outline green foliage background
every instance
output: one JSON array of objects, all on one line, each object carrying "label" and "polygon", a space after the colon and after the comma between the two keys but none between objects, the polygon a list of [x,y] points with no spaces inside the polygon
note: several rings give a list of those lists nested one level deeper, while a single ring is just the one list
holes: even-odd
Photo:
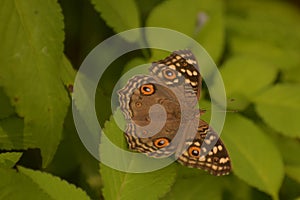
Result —
[{"label": "green foliage background", "polygon": [[[208,1],[200,0],[154,0],[150,1],[142,0],[59,0],[0,0],[0,199],[81,199],[231,199],[300,199],[300,20],[300,4],[296,1],[272,0],[212,0]],[[219,67],[224,81],[228,98],[235,100],[228,103],[228,109],[239,111],[227,114],[226,123],[221,136],[229,151],[232,160],[233,174],[223,177],[214,177],[200,170],[186,168],[176,163],[158,171],[142,174],[131,174],[117,171],[99,163],[86,151],[78,137],[74,126],[70,107],[72,92],[72,85],[78,68],[85,57],[98,43],[119,32],[143,26],[150,26],[170,28],[184,33],[198,41],[209,53]],[[116,60],[105,73],[99,84],[96,101],[100,124],[105,127],[105,131],[115,143],[126,148],[122,133],[111,117],[110,98],[114,85],[124,71],[139,63],[147,63],[164,57],[166,53],[152,50],[143,50],[130,53]],[[204,87],[202,103],[209,108],[209,102]],[[123,38],[130,45],[138,40]],[[199,14],[207,18],[203,21],[197,21]],[[209,110],[204,117],[209,120]]]}]

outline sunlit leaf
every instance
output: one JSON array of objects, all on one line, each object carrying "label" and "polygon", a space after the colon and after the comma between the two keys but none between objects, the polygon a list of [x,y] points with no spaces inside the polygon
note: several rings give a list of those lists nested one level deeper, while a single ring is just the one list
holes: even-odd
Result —
[{"label": "sunlit leaf", "polygon": [[28,169],[22,167],[18,167],[19,174],[15,170],[3,169],[0,168],[0,177],[1,175],[0,188],[1,188],[0,199],[24,199],[24,197],[31,199],[43,199],[47,200],[60,199],[76,199],[80,200],[85,199],[89,199],[85,192],[78,188],[70,184],[65,181],[46,173],[41,172]]},{"label": "sunlit leaf", "polygon": [[270,138],[251,121],[236,114],[227,114],[226,123],[224,127],[222,137],[227,148],[232,161],[233,173],[250,185],[255,187],[271,195],[276,200],[278,196],[278,192],[282,182],[284,174],[283,164],[282,159],[278,150]]},{"label": "sunlit leaf", "polygon": [[[223,5],[221,1],[197,1],[189,0],[185,1],[175,0],[170,0],[162,3],[155,7],[149,16],[147,20],[146,25],[152,27],[160,27],[167,28],[178,31],[187,35],[197,40],[208,52],[214,60],[216,62],[218,62],[220,58],[223,51],[224,45],[224,28]],[[152,38],[158,40],[160,39],[158,35],[158,38]],[[161,39],[161,43],[164,43],[165,41]],[[173,41],[179,43],[182,41]],[[151,45],[151,37],[149,42]],[[181,16],[184,12],[184,17]],[[190,45],[188,44],[182,44],[185,45]]]},{"label": "sunlit leaf", "polygon": [[[275,81],[278,72],[277,69],[267,63],[258,60],[254,60],[250,57],[246,56],[237,56],[227,60],[224,64],[221,69],[220,69],[225,86],[226,91],[226,95],[230,98],[236,99],[232,104],[232,106],[236,106],[241,109],[247,105],[255,96],[261,92],[266,88],[271,85],[271,83]],[[217,90],[220,88],[213,88]]]},{"label": "sunlit leaf", "polygon": [[6,153],[1,153],[0,156],[0,167],[5,168],[12,168],[20,158],[22,155],[22,153],[14,152],[10,152]]},{"label": "sunlit leaf", "polygon": [[294,137],[300,137],[300,133],[298,123],[299,125],[300,113],[300,84],[278,84],[255,98],[255,103],[256,109],[258,113],[268,125],[283,134],[287,136]]},{"label": "sunlit leaf", "polygon": [[[300,63],[300,57],[298,56],[300,48],[299,37],[300,30],[299,25],[300,14],[296,7],[284,1],[272,1],[272,3],[267,1],[264,2],[260,1],[237,1],[233,0],[229,1],[227,22],[229,47],[229,51],[234,54],[244,54],[252,57],[253,60],[263,60],[275,66],[280,69],[287,70],[298,67]],[[289,31],[290,27],[294,27],[293,30]],[[281,15],[277,15],[280,11]]]},{"label": "sunlit leaf", "polygon": [[[127,173],[113,169],[104,165],[105,164],[100,164],[100,173],[103,181],[104,187],[102,191],[105,199],[111,200],[118,199],[122,200],[129,199],[127,200],[136,199],[157,199],[160,197],[164,196],[164,194],[168,192],[171,186],[174,181],[176,174],[176,169],[174,165],[171,165],[160,170],[147,173]],[[111,118],[110,122],[106,122],[104,131],[105,133],[113,143],[118,145],[123,148],[128,145],[125,143],[123,134],[117,126],[113,119]],[[104,149],[100,147],[100,152]]]},{"label": "sunlit leaf", "polygon": [[[64,37],[63,28],[63,19],[59,5],[54,1],[45,1],[41,2],[36,0],[24,1],[15,1],[6,0],[1,1],[0,16],[0,21],[7,21],[0,24],[0,38],[2,38],[2,43],[0,53],[0,85],[9,97],[19,116],[24,117],[24,135],[32,134],[34,141],[34,147],[40,147],[43,159],[43,166],[46,166],[51,160],[61,139],[62,127],[69,103],[68,95],[60,78],[60,66],[63,53],[63,41]],[[9,131],[8,134],[14,134]]]}]

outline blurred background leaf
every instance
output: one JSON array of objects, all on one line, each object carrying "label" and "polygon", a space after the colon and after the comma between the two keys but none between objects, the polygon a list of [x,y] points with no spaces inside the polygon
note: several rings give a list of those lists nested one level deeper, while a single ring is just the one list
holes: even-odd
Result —
[{"label": "blurred background leaf", "polygon": [[[151,1],[137,0],[121,1],[77,0],[40,1],[31,0],[27,2],[4,0],[0,2],[0,36],[2,43],[0,50],[0,160],[1,186],[0,193],[14,199],[23,199],[25,192],[28,199],[46,199],[57,193],[36,191],[37,187],[48,189],[57,184],[70,189],[66,192],[78,197],[88,198],[82,190],[78,191],[72,184],[83,189],[91,199],[138,199],[146,197],[150,199],[260,199],[299,199],[300,195],[299,123],[300,117],[299,91],[300,69],[300,3],[295,0],[253,0],[203,1],[155,0]],[[228,115],[221,137],[229,151],[233,165],[233,173],[225,177],[214,177],[200,170],[186,168],[175,163],[168,167],[158,171],[146,174],[130,174],[113,170],[99,163],[85,148],[81,142],[73,122],[70,104],[76,71],[90,51],[98,44],[116,33],[144,26],[155,26],[173,29],[190,36],[205,48],[218,66],[223,77],[228,99]],[[95,102],[99,124],[104,127],[109,138],[123,148],[127,150],[127,145],[122,133],[110,116],[116,111],[111,109],[111,96],[116,83],[124,73],[138,65],[152,62],[165,57],[169,52],[153,49],[144,49],[130,52],[115,60],[105,72],[98,85]],[[202,118],[209,121],[211,114],[209,93],[204,82],[199,105],[207,111]],[[124,39],[130,46],[141,38],[144,43],[151,43],[151,39],[142,33]],[[37,183],[28,177],[32,177],[37,181],[44,179],[42,183]],[[20,171],[13,169],[20,165],[31,169],[17,167]],[[54,175],[67,181],[58,180]]]}]

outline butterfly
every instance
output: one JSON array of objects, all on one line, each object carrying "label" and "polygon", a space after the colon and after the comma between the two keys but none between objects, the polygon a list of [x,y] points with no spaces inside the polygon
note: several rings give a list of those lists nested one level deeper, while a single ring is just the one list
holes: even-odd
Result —
[{"label": "butterfly", "polygon": [[202,169],[216,176],[229,174],[231,170],[231,161],[225,146],[215,131],[210,127],[208,123],[200,119],[201,110],[197,107],[201,90],[202,78],[199,72],[198,64],[193,53],[189,50],[177,50],[167,57],[161,60],[153,62],[149,70],[149,75],[137,75],[131,78],[123,88],[119,92],[119,96],[120,108],[127,122],[127,126],[124,134],[131,150],[140,152],[152,157],[160,158],[174,154],[178,162],[189,167]]}]

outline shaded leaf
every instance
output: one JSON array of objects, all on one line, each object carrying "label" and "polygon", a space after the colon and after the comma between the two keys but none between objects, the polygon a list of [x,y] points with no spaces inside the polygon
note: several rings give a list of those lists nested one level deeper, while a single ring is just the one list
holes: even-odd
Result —
[{"label": "shaded leaf", "polygon": [[180,171],[175,183],[172,187],[171,191],[162,199],[169,200],[182,200],[180,199],[189,200],[199,199],[204,200],[222,200],[222,193],[224,189],[224,177],[219,177],[213,176],[209,174],[198,169],[193,169],[182,166],[179,166]]},{"label": "shaded leaf", "polygon": [[0,89],[0,120],[4,118],[6,118],[13,114],[15,113],[13,112],[15,112],[13,107],[10,103],[10,100],[9,99],[2,89],[1,87]]},{"label": "shaded leaf", "polygon": [[15,117],[10,117],[10,118],[3,120],[0,121],[0,149],[5,150],[17,150],[26,149],[34,146],[34,143],[32,134],[28,133],[25,134],[23,130],[24,130],[24,122],[22,119]]},{"label": "shaded leaf", "polygon": [[289,138],[284,137],[280,135],[274,134],[273,139],[276,143],[278,147],[281,152],[285,166],[285,171],[288,176],[293,179],[299,182],[300,184],[300,161],[299,157],[300,151],[300,142],[296,140]]},{"label": "shaded leaf", "polygon": [[[136,4],[134,0],[120,0],[122,1],[114,0],[92,0],[92,2],[95,6],[96,10],[101,13],[101,17],[105,20],[108,25],[113,28],[116,33],[117,33],[128,30],[129,29],[138,28],[140,25],[140,14]],[[137,40],[141,36],[138,34],[133,36],[124,38],[132,42]]]},{"label": "shaded leaf", "polygon": [[285,170],[287,174],[287,175],[293,179],[295,179],[299,184],[300,182],[300,167],[299,165],[297,166],[287,166],[286,165]]},{"label": "shaded leaf", "polygon": [[[36,0],[25,1],[15,1],[5,0],[1,1],[0,16],[0,21],[7,21],[0,25],[0,37],[3,41],[0,53],[0,84],[9,97],[19,116],[24,117],[24,135],[31,134],[33,137],[34,147],[40,147],[43,160],[43,166],[46,166],[51,160],[61,139],[62,127],[69,103],[68,97],[60,78],[60,66],[63,53],[63,41],[64,37],[63,28],[63,19],[59,5],[54,1],[45,1],[41,2]],[[9,130],[8,134],[11,134]]]}]

